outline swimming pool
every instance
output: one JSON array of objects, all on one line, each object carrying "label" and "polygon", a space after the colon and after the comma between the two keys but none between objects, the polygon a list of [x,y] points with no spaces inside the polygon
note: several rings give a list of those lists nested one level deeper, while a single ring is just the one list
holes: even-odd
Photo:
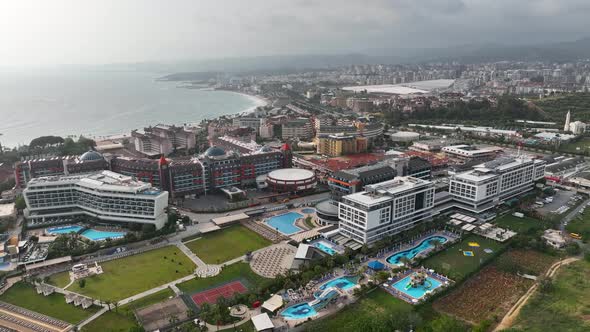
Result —
[{"label": "swimming pool", "polygon": [[266,220],[267,225],[268,225],[274,229],[279,229],[277,230],[286,235],[290,235],[302,231],[302,229],[294,225],[296,220],[303,217],[303,215],[299,213],[293,212],[290,212],[274,216]]},{"label": "swimming pool", "polygon": [[78,233],[83,227],[75,225],[70,225],[72,226],[55,227],[49,228],[47,229],[47,233],[52,234],[63,234]]},{"label": "swimming pool", "polygon": [[309,303],[305,302],[286,308],[281,314],[285,319],[289,319],[293,320],[298,319],[304,319],[318,315],[317,311],[312,307]]},{"label": "swimming pool", "polygon": [[355,281],[353,277],[341,277],[336,279],[335,279],[328,282],[324,284],[319,287],[320,290],[324,290],[332,287],[336,287],[342,290],[347,290],[357,285],[356,279]]},{"label": "swimming pool", "polygon": [[301,210],[302,212],[307,214],[311,214],[315,212],[315,209],[311,208],[305,208]]},{"label": "swimming pool", "polygon": [[93,241],[100,241],[105,240],[108,238],[115,239],[124,237],[126,233],[124,232],[116,232],[100,231],[92,229],[88,229],[81,233],[81,235]]},{"label": "swimming pool", "polygon": [[441,282],[435,279],[428,276],[424,285],[420,285],[416,287],[409,287],[411,275],[406,277],[392,285],[392,287],[401,292],[415,299],[421,299],[429,291],[433,291],[441,286]]},{"label": "swimming pool", "polygon": [[440,236],[433,236],[423,240],[420,244],[410,249],[399,252],[387,258],[387,262],[391,264],[399,265],[403,264],[399,261],[404,257],[409,259],[413,259],[415,257],[419,254],[434,247],[433,240],[437,240],[443,243],[448,242],[447,238]]},{"label": "swimming pool", "polygon": [[337,251],[333,249],[333,248],[330,244],[323,241],[319,241],[314,243],[313,242],[313,246],[328,254],[332,256],[337,253]]}]

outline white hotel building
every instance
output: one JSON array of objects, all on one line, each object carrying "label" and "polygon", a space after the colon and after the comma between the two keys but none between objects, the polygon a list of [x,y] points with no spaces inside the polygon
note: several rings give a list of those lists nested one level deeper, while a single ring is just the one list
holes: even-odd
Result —
[{"label": "white hotel building", "polygon": [[413,227],[418,223],[431,217],[434,203],[434,186],[432,182],[412,177],[398,177],[392,180],[366,186],[364,191],[345,196],[339,204],[338,215],[340,220],[339,227],[340,234],[361,243],[370,244],[380,239]]},{"label": "white hotel building", "polygon": [[27,208],[24,213],[28,220],[34,223],[59,218],[68,218],[78,215],[84,215],[94,217],[106,222],[152,224],[158,229],[163,227],[167,219],[166,209],[168,204],[168,192],[153,188],[151,184],[137,181],[131,177],[108,171],[68,176],[58,176],[34,178],[29,182],[23,193]]},{"label": "white hotel building", "polygon": [[498,159],[475,166],[473,170],[457,174],[451,178],[449,186],[449,192],[455,206],[472,212],[479,213],[489,209],[501,203],[505,200],[521,194],[533,189],[535,181],[544,177],[545,161],[538,159],[534,159],[527,157],[507,157]]}]

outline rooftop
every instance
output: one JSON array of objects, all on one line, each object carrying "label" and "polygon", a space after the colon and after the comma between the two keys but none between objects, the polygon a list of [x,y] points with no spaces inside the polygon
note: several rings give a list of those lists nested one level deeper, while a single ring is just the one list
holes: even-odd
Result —
[{"label": "rooftop", "polygon": [[154,195],[160,194],[159,190],[153,187],[148,183],[138,181],[131,177],[110,171],[103,171],[95,173],[57,176],[33,178],[28,184],[28,189],[33,189],[36,187],[42,187],[46,185],[68,184],[81,186],[92,190],[105,191],[128,193]]},{"label": "rooftop", "polygon": [[366,205],[372,205],[387,201],[391,199],[393,195],[419,187],[431,184],[432,182],[412,177],[397,177],[397,178],[379,183],[365,186],[365,191],[345,196],[345,198]]}]

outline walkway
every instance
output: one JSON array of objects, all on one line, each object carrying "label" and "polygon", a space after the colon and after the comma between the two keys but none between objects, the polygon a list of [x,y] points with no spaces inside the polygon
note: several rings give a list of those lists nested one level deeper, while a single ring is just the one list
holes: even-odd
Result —
[{"label": "walkway", "polygon": [[[522,308],[528,302],[529,298],[533,295],[539,284],[535,283],[515,304],[508,312],[494,330],[494,332],[503,330],[511,327],[518,316]],[[576,257],[571,257],[555,263],[549,268],[545,275],[545,276],[550,278],[554,276],[559,268],[564,265],[567,265],[580,259]]]},{"label": "walkway", "polygon": [[203,267],[207,265],[188,248],[184,243],[180,242],[175,242],[175,245],[187,256],[198,266],[196,267]]},{"label": "walkway", "polygon": [[195,278],[195,275],[192,274],[173,281],[145,291],[122,300],[118,301],[118,305],[121,306],[147,296],[163,290],[173,285],[191,280]]},{"label": "walkway", "polygon": [[92,321],[96,319],[106,312],[108,309],[107,307],[103,307],[102,309],[98,311],[93,315],[83,321],[79,324],[77,326],[79,331],[83,326],[84,326]]}]

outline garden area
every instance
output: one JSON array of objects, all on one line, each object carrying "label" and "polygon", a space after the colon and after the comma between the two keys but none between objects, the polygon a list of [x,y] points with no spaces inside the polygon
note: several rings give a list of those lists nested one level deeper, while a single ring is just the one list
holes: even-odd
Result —
[{"label": "garden area", "polygon": [[[454,280],[458,281],[463,279],[470,274],[479,269],[480,265],[495,257],[496,253],[504,248],[507,244],[474,235],[468,235],[461,241],[437,253],[423,261],[421,265],[434,270],[449,277]],[[472,252],[472,256],[467,256],[463,253],[467,251]],[[491,249],[492,253],[487,253],[485,249]],[[477,244],[480,246],[470,246],[470,244]]]},{"label": "garden area", "polygon": [[590,263],[587,259],[561,267],[548,287],[541,287],[523,308],[516,320],[515,328],[520,331],[542,332],[547,331],[571,332],[578,331],[590,331],[590,290]]},{"label": "garden area", "polygon": [[499,227],[511,230],[516,232],[520,234],[529,234],[536,231],[543,230],[547,228],[545,223],[543,221],[526,216],[522,218],[516,217],[510,214],[506,214],[496,219],[495,218],[494,223]]},{"label": "garden area", "polygon": [[72,324],[76,324],[82,321],[98,311],[99,307],[92,307],[85,310],[72,304],[67,304],[63,295],[55,293],[48,296],[39,295],[31,284],[20,282],[15,284],[0,296],[0,300],[11,304],[68,322]]},{"label": "garden area", "polygon": [[240,225],[235,225],[222,230],[207,234],[197,239],[184,243],[188,248],[207,264],[219,264],[241,256],[249,252],[268,246],[272,243],[254,232]]},{"label": "garden area", "polygon": [[[136,255],[101,263],[104,273],[83,279],[73,284],[67,289],[103,301],[118,301],[147,290],[178,279],[193,273],[196,266],[190,259],[175,246],[168,246]],[[63,283],[64,275],[67,271],[50,277],[50,281]]]}]

